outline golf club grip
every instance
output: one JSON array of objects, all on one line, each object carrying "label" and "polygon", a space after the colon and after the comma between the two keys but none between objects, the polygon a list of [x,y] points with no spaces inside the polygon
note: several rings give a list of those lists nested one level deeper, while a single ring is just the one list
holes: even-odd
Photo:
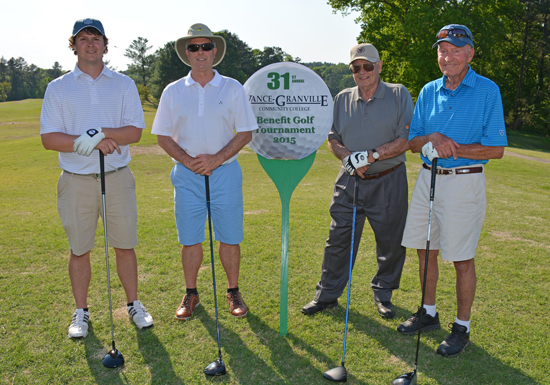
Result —
[{"label": "golf club grip", "polygon": [[99,153],[100,172],[101,180],[101,193],[104,194],[105,194],[105,172],[104,159],[104,155],[102,151],[98,149]]},{"label": "golf club grip", "polygon": [[430,201],[432,201],[433,203],[434,198],[435,184],[436,180],[437,168],[437,159],[439,158],[433,158],[432,162],[431,175],[430,195]]},{"label": "golf club grip", "polygon": [[207,175],[205,175],[205,190],[207,202],[208,205],[210,203],[210,199],[209,182],[209,176]]}]

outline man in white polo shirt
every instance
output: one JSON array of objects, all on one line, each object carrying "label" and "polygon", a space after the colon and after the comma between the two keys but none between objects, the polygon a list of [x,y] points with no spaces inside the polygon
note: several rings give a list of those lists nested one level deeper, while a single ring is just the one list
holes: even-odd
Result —
[{"label": "man in white polo shirt", "polygon": [[153,326],[153,319],[138,299],[137,291],[138,283],[137,257],[134,248],[137,244],[137,212],[134,176],[127,165],[130,161],[129,144],[138,142],[145,127],[143,112],[136,86],[130,78],[109,69],[103,62],[103,56],[107,51],[108,40],[100,21],[88,18],[77,21],[74,25],[69,47],[77,57],[77,63],[73,71],[51,82],[46,90],[41,115],[41,139],[45,149],[59,151],[59,162],[62,170],[57,189],[57,202],[59,214],[70,244],[70,250],[68,267],[76,308],[69,330],[69,338],[81,338],[87,336],[89,315],[87,295],[91,277],[90,251],[94,246],[95,233],[101,209],[101,198],[99,160],[99,150],[105,154],[107,219],[109,244],[115,249],[117,271],[127,298],[127,310],[130,317],[139,329]]},{"label": "man in white polo shirt", "polygon": [[152,133],[157,135],[158,144],[172,157],[175,163],[171,176],[175,191],[174,195],[176,223],[179,241],[182,245],[181,256],[186,288],[186,293],[176,312],[176,319],[183,320],[190,318],[199,300],[197,277],[203,258],[202,243],[205,239],[206,203],[205,175],[209,177],[209,187],[215,239],[219,241],[219,256],[228,278],[227,300],[231,314],[236,317],[247,316],[248,309],[238,288],[240,257],[240,243],[244,240],[243,222],[242,172],[236,160],[238,153],[251,139],[253,130],[257,129],[256,119],[242,85],[233,79],[220,75],[213,67],[221,62],[225,53],[225,40],[220,36],[213,35],[209,28],[202,24],[194,24],[189,28],[188,35],[177,40],[175,48],[181,60],[192,69],[188,75],[168,85],[163,92],[153,125]]}]

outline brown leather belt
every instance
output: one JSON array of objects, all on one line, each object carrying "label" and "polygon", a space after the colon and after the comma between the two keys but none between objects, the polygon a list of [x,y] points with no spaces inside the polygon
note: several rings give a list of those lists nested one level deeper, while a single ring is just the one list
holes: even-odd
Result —
[{"label": "brown leather belt", "polygon": [[[73,175],[78,176],[91,176],[97,179],[98,179],[102,176],[101,175],[100,173],[82,174],[74,173],[63,169],[63,172]],[[122,170],[128,166],[123,166],[110,171],[105,172],[105,175],[109,175],[111,174],[119,171]]]},{"label": "brown leather belt", "polygon": [[377,179],[394,171],[398,168],[403,164],[403,162],[395,166],[380,173],[374,174],[364,174],[364,178],[361,179],[365,180],[368,180]]},{"label": "brown leather belt", "polygon": [[[445,169],[438,169],[436,170],[436,174],[441,175],[446,175],[457,174],[455,175],[468,174],[479,173],[483,172],[483,167],[473,167],[469,168],[465,168]],[[423,163],[422,167],[428,170],[431,170],[431,167]]]}]

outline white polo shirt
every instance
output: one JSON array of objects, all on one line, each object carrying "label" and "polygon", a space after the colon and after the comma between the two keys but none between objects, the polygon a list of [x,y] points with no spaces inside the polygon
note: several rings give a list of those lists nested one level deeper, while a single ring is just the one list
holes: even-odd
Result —
[{"label": "white polo shirt", "polygon": [[[41,114],[41,134],[61,132],[73,135],[81,135],[89,129],[98,127],[107,128],[117,128],[127,126],[133,126],[145,129],[144,115],[136,85],[129,77],[111,70],[105,65],[99,76],[95,79],[81,71],[76,64],[73,71],[52,81],[47,88],[44,99]],[[59,152],[59,164],[62,169],[79,174],[99,173],[99,158],[98,151],[94,151],[88,157],[80,155],[75,152]],[[109,171],[127,165],[131,159],[128,145],[120,145],[121,153],[115,152],[105,157],[105,170]]]},{"label": "white polo shirt", "polygon": [[[232,140],[236,132],[252,131],[257,129],[256,119],[243,86],[237,81],[231,78],[223,76],[214,70],[215,74],[213,79],[203,87],[192,79],[191,72],[186,76],[168,85],[163,92],[153,124],[152,133],[157,135],[170,136],[191,158],[203,154],[216,154]],[[238,154],[223,163],[228,164],[237,158]]]}]

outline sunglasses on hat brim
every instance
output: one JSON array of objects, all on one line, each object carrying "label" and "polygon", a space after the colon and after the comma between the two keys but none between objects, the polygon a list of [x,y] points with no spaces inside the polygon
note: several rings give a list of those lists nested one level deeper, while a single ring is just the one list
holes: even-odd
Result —
[{"label": "sunglasses on hat brim", "polygon": [[439,31],[436,35],[437,39],[442,39],[446,38],[450,36],[457,38],[467,38],[471,39],[471,37],[467,31],[463,29],[459,28],[455,28],[453,29],[444,29]]}]

